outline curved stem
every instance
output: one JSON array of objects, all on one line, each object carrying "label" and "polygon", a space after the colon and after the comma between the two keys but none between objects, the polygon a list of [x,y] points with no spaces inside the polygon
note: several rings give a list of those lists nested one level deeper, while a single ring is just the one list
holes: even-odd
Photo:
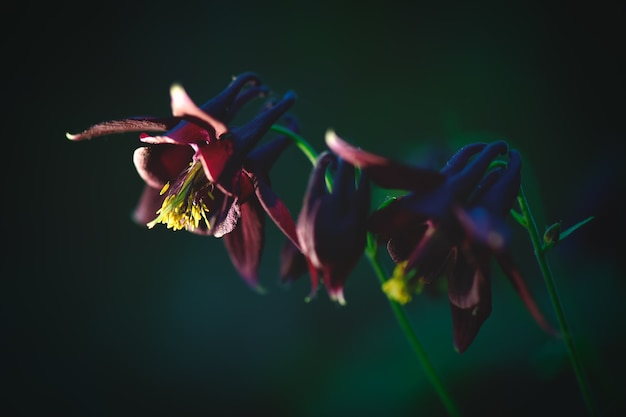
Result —
[{"label": "curved stem", "polygon": [[562,305],[560,301],[550,266],[547,259],[539,231],[529,206],[526,196],[522,187],[520,188],[518,200],[534,250],[535,255],[548,290],[549,295],[560,326],[560,331],[567,349],[578,384],[589,413],[591,415],[595,417],[596,413],[587,380],[584,375],[583,368],[580,359],[577,354],[566,320]]},{"label": "curved stem", "polygon": [[[288,128],[280,125],[275,124],[271,126],[271,130],[275,131],[284,135],[290,138],[295,142],[297,146],[309,160],[314,167],[317,161],[317,153],[311,145],[301,136]],[[332,190],[332,180],[327,172],[326,177],[326,184],[329,190]]]},{"label": "curved stem", "polygon": [[312,164],[312,166],[316,164],[317,157],[317,153],[309,143],[301,136],[289,129],[285,127],[280,125],[275,124],[271,126],[271,130],[275,131],[289,137],[295,141],[298,148],[302,151]]},{"label": "curved stem", "polygon": [[[440,398],[448,413],[451,416],[457,417],[461,415],[456,405],[446,390],[434,367],[421,343],[412,328],[405,311],[400,304],[393,300],[388,298],[390,305],[398,323],[409,342],[422,366],[431,384]],[[368,235],[368,247],[365,252],[368,259],[375,273],[381,284],[385,282],[388,275],[384,273],[378,257],[377,247],[369,244],[373,239]]]}]

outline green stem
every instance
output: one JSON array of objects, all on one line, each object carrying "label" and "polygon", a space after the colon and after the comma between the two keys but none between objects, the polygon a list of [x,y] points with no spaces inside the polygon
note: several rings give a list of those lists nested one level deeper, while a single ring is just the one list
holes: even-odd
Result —
[{"label": "green stem", "polygon": [[[297,146],[309,160],[314,167],[317,161],[317,153],[311,145],[301,136],[289,129],[285,127],[280,125],[275,124],[271,126],[271,130],[275,131],[289,137],[295,142]],[[332,181],[328,173],[326,175],[326,184],[329,190],[332,190]]]},{"label": "green stem", "polygon": [[567,349],[578,384],[589,413],[592,417],[597,414],[592,400],[590,389],[584,374],[580,359],[577,354],[566,320],[564,312],[558,294],[550,266],[548,262],[538,228],[530,209],[524,190],[520,187],[518,201],[522,214],[525,219],[528,232],[534,248],[534,252],[546,284],[548,291],[560,328],[561,334]]},{"label": "green stem", "polygon": [[[461,415],[457,407],[445,388],[426,352],[410,324],[405,311],[400,304],[393,300],[388,298],[392,310],[402,330],[416,354],[431,384],[437,393],[450,416],[457,417]],[[388,275],[384,273],[378,257],[377,249],[371,247],[368,243],[368,248],[365,253],[373,269],[381,284],[385,282]]]},{"label": "green stem", "polygon": [[295,141],[298,148],[302,151],[312,164],[314,166],[316,163],[317,157],[317,153],[309,143],[301,136],[289,129],[283,126],[275,124],[271,126],[271,130],[275,131],[289,137]]}]

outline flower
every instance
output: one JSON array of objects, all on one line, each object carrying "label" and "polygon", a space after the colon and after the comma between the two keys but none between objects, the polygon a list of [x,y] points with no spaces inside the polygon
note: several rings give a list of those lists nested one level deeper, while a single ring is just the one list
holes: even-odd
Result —
[{"label": "flower", "polygon": [[[373,182],[382,183],[375,178],[384,178],[384,188],[409,189],[409,193],[394,200],[371,214],[367,227],[380,240],[387,243],[388,252],[397,265],[393,275],[382,287],[388,296],[403,304],[410,301],[413,293],[440,276],[447,276],[448,295],[452,313],[455,350],[461,353],[467,349],[491,311],[491,287],[489,261],[493,255],[535,320],[547,331],[554,332],[540,312],[508,250],[508,229],[504,221],[515,201],[521,182],[521,160],[517,151],[509,150],[506,142],[498,141],[490,144],[478,143],[467,145],[456,153],[439,173],[439,177],[427,176],[421,189],[410,189],[405,185],[410,181],[397,173],[408,170],[405,165],[356,148],[336,138],[331,138],[326,142],[334,152],[367,172],[377,172],[377,177],[371,176]],[[490,165],[501,155],[509,155],[508,167],[490,170]],[[415,171],[414,182],[425,175],[420,171]]]},{"label": "flower", "polygon": [[[134,213],[134,219],[150,228],[161,222],[173,230],[186,230],[198,234],[222,237],[235,267],[247,283],[253,288],[260,290],[257,273],[263,246],[264,224],[264,212],[268,214],[281,230],[297,245],[295,224],[287,209],[269,185],[268,172],[276,158],[289,142],[287,138],[280,137],[262,147],[256,147],[259,141],[276,121],[282,117],[295,101],[295,93],[287,92],[280,101],[266,108],[251,120],[240,126],[230,128],[226,125],[235,117],[241,107],[254,98],[266,95],[267,91],[255,73],[245,73],[234,79],[226,89],[201,107],[196,106],[181,85],[175,84],[170,90],[173,118],[135,117],[99,123],[78,134],[66,134],[70,140],[78,141],[114,133],[141,132],[140,140],[148,145],[135,150],[133,159],[137,170],[146,185]],[[162,135],[150,136],[144,131],[166,132]]]},{"label": "flower", "polygon": [[[362,255],[366,245],[367,229],[367,219],[370,209],[370,188],[366,173],[361,173],[357,180],[355,167],[327,151],[320,154],[310,178],[302,207],[297,220],[297,232],[302,252],[306,257],[312,282],[310,298],[316,294],[318,283],[318,271],[322,274],[324,284],[330,299],[344,306],[345,302],[343,290],[346,279]],[[325,175],[328,167],[334,168],[334,178],[331,192],[327,187]]]}]

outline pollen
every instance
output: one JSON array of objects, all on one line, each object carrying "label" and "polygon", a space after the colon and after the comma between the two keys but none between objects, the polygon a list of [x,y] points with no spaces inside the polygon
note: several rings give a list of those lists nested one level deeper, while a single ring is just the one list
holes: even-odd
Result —
[{"label": "pollen", "polygon": [[212,193],[213,185],[206,178],[201,167],[200,163],[192,162],[187,170],[184,171],[173,186],[168,182],[160,191],[160,195],[166,194],[161,207],[156,213],[157,217],[152,221],[147,224],[147,228],[153,228],[156,224],[161,223],[165,224],[169,229],[175,230],[194,230],[200,227],[201,223],[205,224],[207,228],[211,228],[207,215],[210,211],[210,202],[215,199]]},{"label": "pollen", "polygon": [[397,265],[391,278],[382,285],[383,292],[390,298],[401,304],[406,304],[411,301],[412,298],[407,281],[407,277],[404,270],[407,262],[403,262]]}]

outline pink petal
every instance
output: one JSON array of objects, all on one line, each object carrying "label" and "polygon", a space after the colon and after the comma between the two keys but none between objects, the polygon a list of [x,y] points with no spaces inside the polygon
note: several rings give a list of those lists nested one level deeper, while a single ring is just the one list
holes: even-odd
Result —
[{"label": "pink petal", "polygon": [[404,164],[385,157],[374,154],[353,146],[340,138],[332,131],[327,131],[326,136],[326,143],[329,148],[340,157],[351,164],[360,168],[367,172],[372,181],[383,188],[409,190],[419,192],[425,192],[430,191],[445,181],[445,176],[437,171],[425,169]]},{"label": "pink petal", "polygon": [[209,125],[215,132],[215,137],[218,138],[228,131],[227,126],[198,107],[190,98],[182,86],[176,84],[171,87],[170,91],[172,112],[174,116],[181,117],[189,117],[198,119]]},{"label": "pink petal", "polygon": [[496,258],[500,266],[510,281],[517,293],[536,322],[548,333],[555,336],[559,333],[550,325],[541,312],[534,299],[521,274],[514,264],[512,260],[507,252],[496,253]]},{"label": "pink petal", "polygon": [[160,194],[160,188],[154,188],[146,185],[141,195],[138,203],[133,213],[133,220],[139,224],[145,225],[154,220],[157,216],[156,212],[160,209],[165,197]]},{"label": "pink petal", "polygon": [[176,125],[181,120],[177,118],[159,118],[144,117],[140,118],[130,118],[108,121],[96,124],[77,134],[66,133],[66,137],[73,141],[80,141],[111,134],[118,134],[131,132],[152,131],[166,131]]},{"label": "pink petal", "polygon": [[161,189],[167,182],[176,178],[189,164],[193,156],[194,152],[192,148],[187,146],[169,145],[160,145],[162,146],[142,147],[136,149],[133,155],[133,161],[140,177],[149,185],[154,188]]},{"label": "pink petal", "polygon": [[233,143],[229,138],[211,142],[203,146],[199,147],[198,152],[199,157],[203,166],[204,172],[208,179],[212,182],[217,183],[229,159],[234,154]]},{"label": "pink petal", "polygon": [[258,281],[258,270],[263,249],[264,227],[264,214],[262,208],[254,198],[241,206],[241,217],[237,226],[229,233],[223,236],[225,246],[232,262],[234,266],[242,277],[248,284],[252,288],[258,291],[263,291]]},{"label": "pink petal", "polygon": [[269,216],[279,228],[292,242],[300,251],[301,250],[296,231],[296,226],[290,213],[285,205],[265,182],[259,180],[255,192],[263,208]]}]

